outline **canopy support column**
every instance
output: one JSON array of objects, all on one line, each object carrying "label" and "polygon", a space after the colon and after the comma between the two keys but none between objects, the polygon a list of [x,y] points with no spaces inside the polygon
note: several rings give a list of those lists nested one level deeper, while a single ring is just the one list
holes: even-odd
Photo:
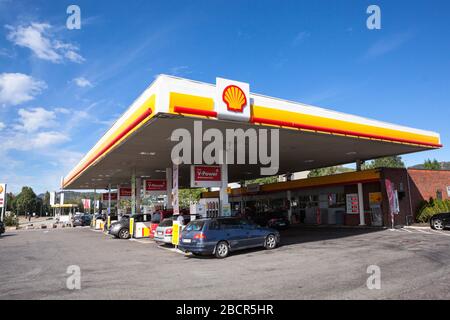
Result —
[{"label": "canopy support column", "polygon": [[229,199],[227,190],[228,186],[228,165],[226,164],[221,164],[221,179],[220,196],[219,198],[220,202],[220,216],[228,216],[232,213],[230,211]]},{"label": "canopy support column", "polygon": [[360,226],[364,226],[365,225],[364,206],[363,191],[363,187],[362,183],[358,183],[358,196],[359,210]]},{"label": "canopy support column", "polygon": [[173,208],[172,199],[172,185],[173,179],[172,168],[166,168],[166,209],[171,209]]}]

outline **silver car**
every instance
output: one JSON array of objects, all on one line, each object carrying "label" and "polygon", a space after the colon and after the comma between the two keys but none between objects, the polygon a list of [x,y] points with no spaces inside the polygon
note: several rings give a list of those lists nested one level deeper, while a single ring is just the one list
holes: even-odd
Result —
[{"label": "silver car", "polygon": [[155,231],[154,240],[157,242],[172,244],[172,236],[173,218],[171,217],[172,218],[167,218],[161,221]]}]

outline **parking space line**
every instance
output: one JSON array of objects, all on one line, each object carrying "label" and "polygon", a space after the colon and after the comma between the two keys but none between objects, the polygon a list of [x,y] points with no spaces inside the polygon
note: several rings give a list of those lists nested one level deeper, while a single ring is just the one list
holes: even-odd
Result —
[{"label": "parking space line", "polygon": [[429,234],[433,234],[431,232],[419,229],[416,229],[417,231],[422,233]]},{"label": "parking space line", "polygon": [[432,233],[437,234],[443,235],[446,236],[450,236],[450,234],[448,233],[446,233],[442,231],[436,230],[432,230]]},{"label": "parking space line", "polygon": [[158,245],[157,247],[161,249],[166,250],[171,252],[180,254],[185,256],[190,255],[176,248],[170,248]]},{"label": "parking space line", "polygon": [[143,244],[153,244],[154,242],[154,241],[149,239],[145,240],[135,239],[136,238],[132,238],[128,240],[131,241],[137,242]]}]

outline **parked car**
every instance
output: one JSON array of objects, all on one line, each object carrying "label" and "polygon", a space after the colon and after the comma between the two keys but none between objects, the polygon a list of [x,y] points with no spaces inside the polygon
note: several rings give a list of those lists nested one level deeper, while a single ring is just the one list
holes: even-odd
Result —
[{"label": "parked car", "polygon": [[253,213],[255,214],[249,216],[249,219],[253,222],[261,226],[266,227],[273,228],[281,230],[282,229],[287,229],[290,225],[290,223],[287,217],[287,214],[283,212],[267,212],[265,213]]},{"label": "parked car", "polygon": [[72,223],[73,227],[82,226],[89,226],[91,222],[91,215],[90,215],[84,214],[86,215],[75,215],[72,220]]},{"label": "parked car", "polygon": [[442,213],[434,215],[430,220],[430,225],[432,229],[438,230],[442,230],[445,228],[449,228],[450,226],[450,212],[448,213]]},{"label": "parked car", "polygon": [[130,216],[128,215],[123,215],[120,221],[113,222],[110,226],[109,233],[117,238],[123,239],[127,239],[130,238],[130,234],[129,225],[130,224],[129,220]]},{"label": "parked car", "polygon": [[5,227],[4,222],[0,221],[0,235],[4,233],[5,233]]},{"label": "parked car", "polygon": [[282,212],[276,212],[274,213],[269,213],[267,216],[267,226],[270,228],[274,228],[279,230],[283,230],[289,228],[290,224],[289,220],[286,215]]},{"label": "parked car", "polygon": [[[173,221],[178,219],[178,215],[176,215],[165,219],[161,221],[155,231],[154,235],[154,239],[157,243],[158,242],[170,244],[172,243],[172,241]],[[190,215],[183,215],[184,220],[184,224],[187,225],[190,221],[191,218]]]},{"label": "parked car", "polygon": [[258,247],[263,247],[267,249],[273,249],[277,247],[280,242],[280,235],[278,231],[274,229],[259,226],[247,220],[238,218],[212,218],[208,219],[201,219],[192,221],[182,230],[179,248],[184,251],[193,253],[195,255],[214,255],[218,258],[223,258],[228,257],[229,253],[237,250]]},{"label": "parked car", "polygon": [[159,210],[152,213],[151,223],[150,226],[150,238],[154,238],[156,230],[160,222],[167,218],[170,218],[173,214],[173,210],[171,209],[167,209],[169,210]]},{"label": "parked car", "polygon": [[[123,239],[127,239],[131,237],[130,230],[129,226],[130,226],[130,215],[126,214],[121,217],[120,221],[116,221],[112,223],[111,223],[109,231],[109,233],[117,238]],[[135,222],[139,222],[150,221],[150,214],[145,214],[139,213],[131,216],[132,217],[133,217]]]},{"label": "parked car", "polygon": [[173,223],[174,218],[170,217],[165,219],[160,222],[155,230],[154,235],[154,239],[157,243],[159,242],[164,243],[168,243],[168,244],[172,243],[172,239]]}]

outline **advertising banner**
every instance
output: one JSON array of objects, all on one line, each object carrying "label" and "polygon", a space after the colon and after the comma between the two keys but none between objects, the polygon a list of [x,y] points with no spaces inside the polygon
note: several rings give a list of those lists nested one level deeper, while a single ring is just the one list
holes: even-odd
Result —
[{"label": "advertising banner", "polygon": [[152,195],[163,195],[167,193],[167,183],[165,179],[146,179],[144,180],[143,181],[143,186],[145,194]]},{"label": "advertising banner", "polygon": [[389,207],[391,215],[392,214],[398,214],[398,205],[395,204],[398,203],[398,198],[396,201],[396,193],[394,189],[393,188],[392,182],[388,179],[385,180],[385,181],[387,196],[388,194]]},{"label": "advertising banner", "polygon": [[[103,193],[102,196],[102,200],[103,202],[107,202],[109,197],[108,198],[108,193]],[[111,193],[111,201],[117,201],[117,193],[115,192],[113,193]]]},{"label": "advertising banner", "polygon": [[0,184],[0,208],[4,208],[2,207],[6,206],[6,184]]},{"label": "advertising banner", "polygon": [[175,215],[179,214],[179,201],[178,192],[179,184],[178,186],[179,174],[179,166],[177,165],[173,165],[173,169],[172,176],[173,176],[172,181],[172,200],[173,212]]},{"label": "advertising banner", "polygon": [[221,170],[220,166],[191,165],[191,187],[222,187],[221,174]]},{"label": "advertising banner", "polygon": [[377,204],[381,203],[382,199],[382,195],[381,192],[371,192],[373,193],[369,193],[369,203],[372,204]]},{"label": "advertising banner", "polygon": [[82,201],[84,209],[90,209],[91,207],[91,200],[89,199],[82,199]]},{"label": "advertising banner", "polygon": [[132,192],[132,188],[130,187],[121,187],[119,190],[119,194],[121,199],[126,198],[131,198]]}]

